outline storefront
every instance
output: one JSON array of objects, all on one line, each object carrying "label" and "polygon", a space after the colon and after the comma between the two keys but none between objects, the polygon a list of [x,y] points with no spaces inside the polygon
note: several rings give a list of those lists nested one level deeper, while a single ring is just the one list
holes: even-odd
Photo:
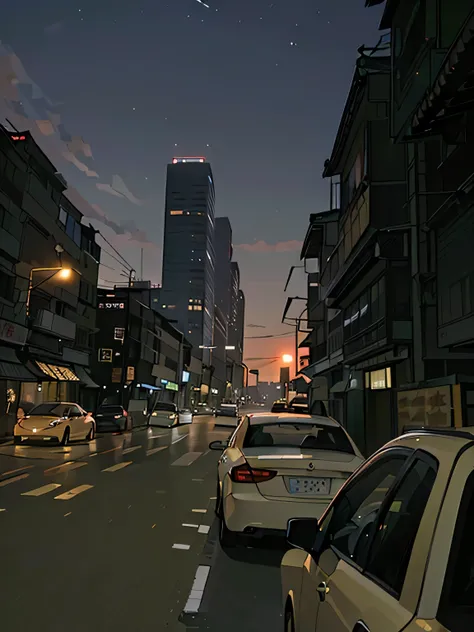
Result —
[{"label": "storefront", "polygon": [[0,349],[0,437],[9,436],[12,434],[21,397],[21,388],[22,384],[31,383],[35,384],[36,376],[23,365],[16,354],[15,349],[11,347],[1,346]]},{"label": "storefront", "polygon": [[32,359],[26,362],[26,367],[30,373],[34,376],[34,381],[22,381],[20,392],[20,407],[27,412],[34,406],[44,402],[58,402],[63,401],[80,403],[80,391],[81,381],[73,368],[68,366]]},{"label": "storefront", "polygon": [[386,367],[365,372],[365,413],[366,455],[368,456],[394,437],[397,433],[393,425],[393,415],[392,366]]}]

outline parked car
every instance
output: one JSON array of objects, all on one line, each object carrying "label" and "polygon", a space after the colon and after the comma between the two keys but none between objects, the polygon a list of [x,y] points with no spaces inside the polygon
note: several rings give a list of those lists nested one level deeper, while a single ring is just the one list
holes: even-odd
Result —
[{"label": "parked car", "polygon": [[46,402],[33,407],[26,415],[19,418],[14,428],[14,444],[21,444],[31,441],[40,442],[44,444],[58,444],[65,445],[74,440],[93,440],[95,436],[95,422],[91,413],[86,412],[82,407],[75,403],[65,402]]},{"label": "parked car", "polygon": [[288,543],[295,548],[285,553],[281,566],[285,632],[320,632],[346,630],[360,632],[418,632],[425,629],[434,632],[466,632],[474,629],[474,434],[474,428],[414,431],[392,440],[365,462],[340,490],[321,518],[297,518],[289,521],[287,535]]},{"label": "parked car", "polygon": [[273,403],[271,410],[272,413],[282,413],[287,411],[288,405],[286,401],[287,400],[278,400]]},{"label": "parked car", "polygon": [[308,415],[260,413],[244,417],[227,444],[217,441],[211,443],[209,448],[224,451],[218,463],[216,513],[220,520],[220,538],[222,546],[228,547],[269,534],[285,536],[288,519],[295,515],[320,517],[331,500],[345,481],[363,461],[363,457],[345,430],[333,419]]},{"label": "parked car", "polygon": [[194,409],[194,415],[210,415],[214,414],[214,409],[209,406],[208,405],[203,403],[199,403]]},{"label": "parked car", "polygon": [[222,403],[221,405],[217,407],[214,413],[216,417],[221,416],[238,417],[239,413],[237,404],[230,404],[232,403],[226,404]]},{"label": "parked car", "polygon": [[150,420],[150,425],[161,425],[169,427],[181,424],[191,424],[193,420],[193,412],[189,409],[178,409],[177,405],[173,403],[163,402],[159,402],[155,404]]},{"label": "parked car", "polygon": [[133,425],[132,418],[124,408],[124,407],[120,405],[105,404],[100,406],[95,416],[98,432],[113,432],[131,430]]}]

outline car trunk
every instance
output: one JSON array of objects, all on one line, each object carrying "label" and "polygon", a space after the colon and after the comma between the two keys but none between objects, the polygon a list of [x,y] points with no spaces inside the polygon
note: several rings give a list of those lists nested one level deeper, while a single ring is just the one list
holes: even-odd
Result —
[{"label": "car trunk", "polygon": [[[49,424],[53,421],[60,419],[58,416],[50,415],[37,415],[39,416],[24,417],[19,423],[20,427],[30,431],[34,429],[43,430],[49,428]],[[61,419],[61,422],[65,422],[67,420]]]},{"label": "car trunk", "polygon": [[322,451],[297,448],[277,448],[271,447],[245,448],[243,452],[247,462],[252,469],[263,469],[278,472],[274,478],[257,484],[259,492],[267,498],[278,498],[288,500],[307,500],[313,498],[332,498],[337,492],[345,481],[362,462],[360,458],[353,454],[326,450]]}]

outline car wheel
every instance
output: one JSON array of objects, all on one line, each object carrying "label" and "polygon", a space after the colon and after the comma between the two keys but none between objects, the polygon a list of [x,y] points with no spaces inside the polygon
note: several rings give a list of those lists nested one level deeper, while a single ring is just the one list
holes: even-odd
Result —
[{"label": "car wheel", "polygon": [[86,437],[86,441],[93,441],[95,438],[95,426],[92,422],[90,430],[87,436]]},{"label": "car wheel", "polygon": [[63,435],[61,442],[60,442],[62,446],[67,446],[69,442],[70,434],[70,429],[68,428],[66,428]]},{"label": "car wheel", "polygon": [[14,439],[14,444],[16,445],[21,443],[21,437],[19,436],[15,436]]},{"label": "car wheel", "polygon": [[285,616],[285,623],[284,632],[295,632],[294,619],[293,612],[291,606],[290,607],[286,609]]}]

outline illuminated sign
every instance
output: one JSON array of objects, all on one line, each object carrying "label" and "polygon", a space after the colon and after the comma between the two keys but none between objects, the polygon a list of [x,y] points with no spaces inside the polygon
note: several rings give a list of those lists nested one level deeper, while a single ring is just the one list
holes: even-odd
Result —
[{"label": "illuminated sign", "polygon": [[182,382],[184,383],[188,383],[190,378],[190,374],[188,371],[184,371],[183,369],[182,376]]},{"label": "illuminated sign", "polygon": [[174,157],[172,161],[173,164],[184,163],[203,163],[206,161],[205,157]]},{"label": "illuminated sign", "polygon": [[165,389],[173,391],[178,391],[178,386],[176,383],[172,382],[168,382],[165,387]]},{"label": "illuminated sign", "polygon": [[52,365],[44,363],[37,361],[38,366],[44,374],[54,379],[61,381],[79,381],[79,379],[69,368],[60,366]]},{"label": "illuminated sign", "polygon": [[104,349],[100,348],[98,352],[98,361],[101,362],[106,362],[111,363],[112,361],[113,353],[112,349]]},{"label": "illuminated sign", "polygon": [[112,310],[121,310],[125,308],[125,303],[121,302],[108,302],[106,303],[99,303],[98,306],[99,309]]}]

